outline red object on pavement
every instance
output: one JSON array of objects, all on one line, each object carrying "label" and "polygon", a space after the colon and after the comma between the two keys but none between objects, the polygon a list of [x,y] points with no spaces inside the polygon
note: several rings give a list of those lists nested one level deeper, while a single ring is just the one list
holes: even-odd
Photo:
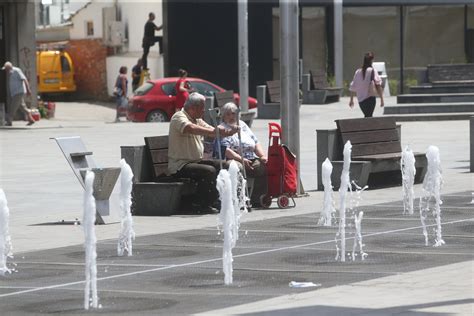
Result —
[{"label": "red object on pavement", "polygon": [[38,110],[37,109],[33,109],[32,111],[31,109],[31,114],[33,118],[35,121],[39,121],[41,116]]},{"label": "red object on pavement", "polygon": [[272,198],[277,198],[277,203],[280,208],[285,208],[289,206],[289,198],[293,200],[294,206],[296,205],[293,198],[296,194],[297,188],[297,173],[296,156],[291,152],[287,146],[281,143],[282,130],[280,125],[276,123],[269,123],[269,136],[268,159],[267,166],[268,188],[267,194],[261,197],[261,204],[265,207],[269,207],[271,203]]}]

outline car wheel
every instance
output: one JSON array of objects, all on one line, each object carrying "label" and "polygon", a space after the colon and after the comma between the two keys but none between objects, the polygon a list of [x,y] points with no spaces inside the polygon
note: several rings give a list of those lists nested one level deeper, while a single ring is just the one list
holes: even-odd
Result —
[{"label": "car wheel", "polygon": [[160,110],[152,110],[147,116],[146,121],[149,122],[167,122],[168,120],[167,114]]}]

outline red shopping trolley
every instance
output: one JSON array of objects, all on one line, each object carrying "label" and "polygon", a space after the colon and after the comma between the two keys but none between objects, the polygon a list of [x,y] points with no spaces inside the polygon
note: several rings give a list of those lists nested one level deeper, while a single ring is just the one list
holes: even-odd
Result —
[{"label": "red shopping trolley", "polygon": [[[269,139],[268,156],[267,169],[268,189],[267,194],[260,196],[260,200],[262,207],[269,208],[273,198],[277,198],[277,204],[279,208],[295,207],[296,205],[294,199],[297,189],[297,174],[296,157],[289,149],[286,145],[281,144],[281,140],[282,130],[280,125],[276,123],[269,123]],[[292,201],[294,205],[290,206],[290,198]]]}]

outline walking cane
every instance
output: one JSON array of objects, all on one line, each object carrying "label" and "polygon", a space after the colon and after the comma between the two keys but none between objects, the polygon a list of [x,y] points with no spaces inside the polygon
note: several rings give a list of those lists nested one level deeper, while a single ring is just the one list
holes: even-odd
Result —
[{"label": "walking cane", "polygon": [[218,126],[219,125],[218,122],[217,116],[219,115],[220,109],[218,108],[210,108],[212,109],[208,109],[210,116],[211,120],[214,122],[216,131],[216,138],[218,146],[218,155],[220,167],[221,171],[223,167],[222,162],[222,154],[220,144],[220,134]]}]

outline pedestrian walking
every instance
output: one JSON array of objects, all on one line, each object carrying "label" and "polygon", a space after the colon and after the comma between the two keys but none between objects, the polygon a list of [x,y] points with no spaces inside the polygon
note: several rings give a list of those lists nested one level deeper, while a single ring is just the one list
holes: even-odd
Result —
[{"label": "pedestrian walking", "polygon": [[365,117],[372,117],[376,103],[376,96],[380,96],[380,106],[384,107],[383,90],[381,86],[382,80],[379,76],[376,70],[371,66],[374,59],[374,54],[371,52],[367,52],[364,56],[362,67],[356,70],[354,76],[353,80],[350,85],[350,100],[349,105],[352,109],[354,105],[353,97],[356,95],[360,107]]},{"label": "pedestrian walking", "polygon": [[127,77],[126,75],[128,70],[126,66],[121,66],[119,70],[119,74],[117,77],[114,88],[114,94],[116,97],[116,117],[115,121],[118,122],[121,115],[122,117],[124,112],[125,112],[128,105],[127,93],[128,83]]},{"label": "pedestrian walking", "polygon": [[35,121],[30,111],[27,107],[24,100],[25,94],[31,95],[31,92],[28,80],[27,79],[20,68],[13,66],[11,62],[7,61],[2,68],[2,70],[5,70],[7,74],[9,87],[10,100],[7,113],[6,120],[6,126],[12,126],[12,122],[15,115],[19,107],[26,116],[28,120],[27,126],[29,126],[35,123]]},{"label": "pedestrian walking", "polygon": [[141,58],[139,59],[138,59],[137,63],[132,69],[132,92],[136,92],[135,91],[140,85],[141,78],[142,72],[142,67],[143,63]]}]

